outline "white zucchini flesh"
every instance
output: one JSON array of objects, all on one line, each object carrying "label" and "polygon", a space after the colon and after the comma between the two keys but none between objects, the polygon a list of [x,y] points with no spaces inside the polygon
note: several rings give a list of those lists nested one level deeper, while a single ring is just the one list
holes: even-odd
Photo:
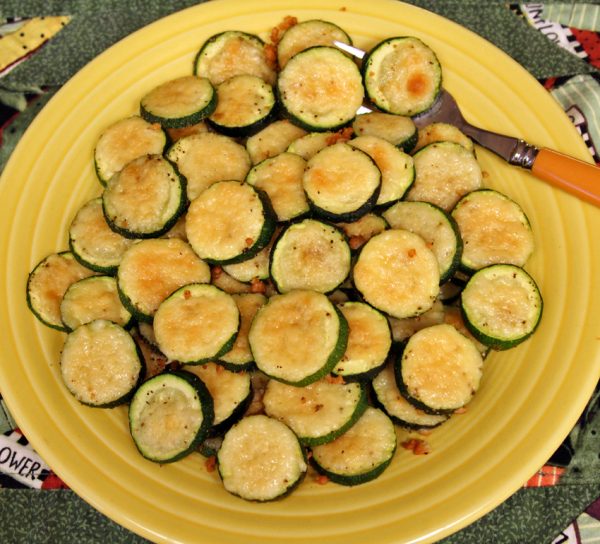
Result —
[{"label": "white zucchini flesh", "polygon": [[246,401],[251,394],[251,385],[250,374],[245,372],[232,372],[214,362],[208,362],[201,365],[188,365],[184,367],[186,371],[190,372],[198,376],[206,386],[213,400],[213,408],[214,414],[213,427],[218,425],[224,422],[233,415],[239,407],[243,407]]},{"label": "white zucchini flesh", "polygon": [[444,281],[450,277],[457,268],[462,250],[462,244],[458,229],[453,219],[442,210],[434,205],[424,202],[417,202],[403,201],[393,205],[382,213],[384,218],[392,228],[408,230],[422,237],[433,252],[438,262],[440,274],[440,281]]},{"label": "white zucchini flesh", "polygon": [[267,385],[263,399],[266,414],[281,421],[290,427],[299,438],[300,442],[307,445],[314,445],[329,442],[338,436],[353,424],[363,412],[366,406],[366,398],[363,386],[357,383],[345,384],[330,383],[327,379],[323,379],[303,387],[284,384],[272,379]]},{"label": "white zucchini flesh", "polygon": [[131,314],[123,305],[119,297],[116,279],[111,276],[91,276],[71,284],[64,294],[60,307],[62,321],[69,330],[73,330],[81,325],[97,319],[102,319],[111,321],[123,327],[128,325],[132,318]]},{"label": "white zucchini flesh", "polygon": [[60,305],[65,292],[72,283],[95,274],[92,270],[85,267],[76,260],[71,252],[51,253],[37,264],[30,274],[27,283],[27,303],[34,314],[40,321],[46,325],[59,330],[66,330],[61,318]]},{"label": "white zucchini flesh", "polygon": [[397,424],[411,428],[431,428],[439,425],[448,419],[448,415],[437,415],[429,414],[413,406],[401,393],[397,386],[393,366],[391,363],[385,366],[372,381],[372,386],[377,399],[385,411],[392,419]]},{"label": "white zucchini flesh", "polygon": [[159,124],[150,123],[136,115],[118,121],[106,128],[97,141],[94,151],[94,157],[97,175],[104,185],[112,176],[118,172],[128,163],[135,159],[148,154],[161,154],[166,144],[166,135]]},{"label": "white zucchini flesh", "polygon": [[405,153],[388,141],[376,136],[359,136],[347,142],[351,146],[360,149],[371,157],[381,172],[381,189],[376,202],[378,206],[387,205],[402,198],[414,181],[414,162],[411,156]]},{"label": "white zucchini flesh", "polygon": [[219,473],[226,491],[248,500],[257,501],[269,501],[284,495],[298,483],[307,471],[307,466],[301,446],[295,434],[285,424],[264,415],[254,415],[242,419],[227,432],[217,455]]},{"label": "white zucchini flesh", "polygon": [[415,234],[404,230],[391,229],[374,236],[363,246],[353,269],[353,281],[355,286],[368,303],[393,317],[399,318],[412,317],[423,313],[431,308],[439,292],[439,269],[437,260],[422,238]]},{"label": "white zucchini flesh", "polygon": [[433,203],[446,211],[450,211],[462,196],[481,187],[482,181],[482,173],[481,168],[474,154],[455,142],[438,142],[429,145],[420,150],[414,155],[415,173],[415,180],[405,199],[412,201],[424,201]]},{"label": "white zucchini flesh", "polygon": [[269,197],[274,210],[277,216],[278,221],[283,222],[288,221],[308,212],[309,206],[304,191],[302,181],[306,165],[306,161],[296,154],[285,152],[265,160],[253,167],[246,178],[246,182],[266,192]]},{"label": "white zucchini flesh", "polygon": [[533,234],[527,217],[520,206],[508,197],[494,190],[486,189],[472,192],[462,198],[452,212],[452,216],[457,222],[464,245],[461,264],[469,270],[476,270],[492,264],[505,263],[523,267],[534,250]]},{"label": "white zucchini flesh", "polygon": [[80,326],[68,335],[62,350],[60,361],[61,376],[68,390],[78,401],[91,406],[111,406],[125,401],[138,382],[143,371],[143,367],[137,347],[131,335],[121,327],[109,321],[100,319]]},{"label": "white zucchini flesh", "polygon": [[271,252],[271,277],[276,284],[278,291],[283,293],[298,289],[310,289],[325,293],[332,291],[344,281],[350,272],[351,264],[351,254],[350,249],[342,233],[336,228],[323,222],[312,219],[306,219],[297,223],[293,223],[281,233]]},{"label": "white zucchini flesh", "polygon": [[358,115],[354,121],[352,126],[357,136],[375,136],[383,139],[407,151],[411,151],[412,147],[410,142],[415,140],[417,136],[417,129],[415,123],[410,117],[384,113],[385,112],[369,112],[369,113]]},{"label": "white zucchini flesh", "polygon": [[325,132],[310,132],[303,136],[295,140],[288,146],[287,151],[298,155],[308,161],[310,159],[321,150],[330,145],[335,133],[333,132],[327,131]]},{"label": "white zucchini flesh", "polygon": [[461,145],[466,149],[472,152],[474,151],[474,145],[472,140],[468,137],[457,127],[448,123],[436,122],[419,129],[417,142],[413,150],[415,152],[431,143],[446,141],[454,142]]},{"label": "white zucchini flesh", "polygon": [[215,182],[223,180],[244,180],[251,167],[251,162],[246,148],[228,136],[207,132],[183,137],[170,147],[166,154],[167,158],[176,164],[180,172],[187,180],[187,194],[189,199],[193,200],[207,188]]},{"label": "white zucchini flesh", "polygon": [[333,370],[334,375],[350,376],[363,374],[378,368],[385,362],[392,344],[392,338],[389,324],[385,316],[372,307],[360,302],[346,302],[338,306],[348,323],[349,331],[346,351]]},{"label": "white zucchini flesh", "polygon": [[288,147],[292,142],[306,134],[305,130],[293,124],[287,119],[274,121],[257,133],[249,137],[246,141],[246,148],[251,158],[252,164],[256,165],[264,160],[275,156],[286,151]]},{"label": "white zucchini flesh", "polygon": [[135,244],[124,253],[117,275],[118,286],[123,298],[130,302],[126,306],[137,317],[147,321],[151,319],[159,305],[168,295],[178,288],[189,283],[208,283],[211,279],[209,266],[197,256],[189,245],[181,240],[174,238],[172,239],[150,239],[141,241]]},{"label": "white zucchini flesh", "polygon": [[231,349],[239,328],[240,320],[238,308],[232,296],[209,284],[185,285],[173,293],[160,304],[155,314],[153,323],[155,336],[160,349],[168,358],[185,363],[194,363],[203,362],[221,355]]},{"label": "white zucchini flesh", "polygon": [[390,463],[396,450],[397,440],[395,428],[390,418],[381,410],[372,407],[368,407],[355,424],[347,431],[333,441],[325,444],[312,447],[313,459],[317,465],[319,471],[324,471],[330,479],[343,485],[357,485],[371,480],[380,474]]},{"label": "white zucchini flesh", "polygon": [[396,377],[399,386],[409,400],[430,413],[448,413],[465,406],[472,398],[478,389],[482,375],[483,359],[473,342],[456,330],[453,326],[444,323],[422,329],[410,337],[403,351]]},{"label": "white zucchini flesh", "polygon": [[342,355],[347,341],[347,326],[344,319],[325,295],[313,291],[297,290],[285,294],[272,296],[267,303],[259,309],[251,325],[249,333],[249,342],[256,364],[260,370],[269,376],[284,382],[302,386],[316,381],[328,373]]},{"label": "white zucchini flesh", "polygon": [[230,276],[239,282],[250,283],[255,279],[264,280],[268,279],[269,275],[269,270],[270,254],[276,234],[274,234],[269,245],[257,253],[254,257],[241,262],[222,266],[223,270]]}]

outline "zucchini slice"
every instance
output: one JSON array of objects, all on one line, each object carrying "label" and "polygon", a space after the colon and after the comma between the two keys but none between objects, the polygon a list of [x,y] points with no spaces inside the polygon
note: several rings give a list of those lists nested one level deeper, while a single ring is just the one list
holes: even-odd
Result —
[{"label": "zucchini slice", "polygon": [[432,143],[446,141],[454,142],[461,145],[471,152],[474,152],[474,145],[472,140],[467,136],[457,127],[448,123],[436,122],[419,129],[417,133],[418,135],[416,143],[413,150],[415,152],[424,147]]},{"label": "zucchini slice", "polygon": [[247,370],[253,366],[254,359],[250,347],[248,337],[251,324],[257,312],[268,301],[264,295],[257,293],[232,294],[240,315],[240,326],[234,343],[231,349],[226,353],[220,356],[219,363],[227,369],[233,371]]},{"label": "zucchini slice", "polygon": [[72,283],[95,274],[93,271],[80,264],[71,252],[66,252],[53,253],[41,260],[34,268],[29,275],[26,288],[26,299],[29,308],[37,319],[49,327],[62,331],[68,330],[61,318],[60,305],[65,292]]},{"label": "zucchini slice", "polygon": [[464,242],[464,248],[460,263],[463,270],[469,273],[489,265],[498,263],[513,264],[520,267],[524,266],[534,249],[534,240],[530,224],[526,215],[517,203],[502,193],[491,189],[480,189],[464,196],[457,204],[452,213]]},{"label": "zucchini slice", "polygon": [[208,124],[204,121],[200,121],[200,122],[192,125],[179,128],[169,128],[165,129],[169,139],[169,142],[174,143],[180,139],[189,136],[209,132]]},{"label": "zucchini slice", "polygon": [[307,470],[305,455],[296,435],[284,423],[264,415],[255,415],[244,418],[230,429],[225,435],[217,456],[219,474],[227,491],[246,500],[264,502],[280,498],[290,493],[302,480]]},{"label": "zucchini slice", "polygon": [[238,280],[224,271],[224,268],[220,266],[215,266],[211,269],[212,279],[212,284],[213,284],[229,294],[246,294],[252,292],[252,285],[249,283],[245,283]]},{"label": "zucchini slice", "polygon": [[285,222],[309,213],[309,206],[303,188],[303,177],[306,161],[296,154],[285,152],[270,158],[266,159],[253,167],[246,178],[246,182],[262,190],[268,195],[279,222]]},{"label": "zucchini slice", "polygon": [[364,413],[352,427],[334,441],[312,448],[312,462],[318,472],[327,476],[331,481],[343,485],[352,486],[362,484],[375,479],[382,474],[392,461],[397,445],[397,439],[394,425],[390,418],[381,410],[368,406]]},{"label": "zucchini slice", "polygon": [[371,238],[387,229],[389,226],[386,220],[382,217],[374,213],[367,213],[356,221],[345,223],[336,223],[336,226],[341,229],[345,233],[349,240],[349,245],[352,250],[357,250],[361,247]]},{"label": "zucchini slice", "polygon": [[406,36],[386,39],[374,46],[363,61],[362,68],[366,93],[371,102],[382,111],[398,115],[413,116],[430,108],[439,94],[442,82],[442,72],[440,64],[432,49],[416,37]]},{"label": "zucchini slice", "polygon": [[387,317],[392,331],[393,342],[397,343],[404,342],[417,331],[433,325],[445,322],[445,306],[438,297],[430,309],[423,313],[417,316],[399,319],[391,317]]},{"label": "zucchini slice", "polygon": [[83,265],[97,272],[108,274],[115,274],[123,254],[134,242],[132,239],[126,238],[115,232],[110,228],[105,218],[102,205],[102,198],[98,197],[89,201],[81,207],[70,224],[69,231],[69,247],[75,258]]},{"label": "zucchini slice", "polygon": [[381,189],[376,202],[376,206],[386,207],[401,199],[413,183],[415,175],[414,162],[411,156],[407,154],[386,140],[375,136],[360,136],[349,141],[349,145],[363,151],[371,157],[381,172]]},{"label": "zucchini slice", "polygon": [[543,310],[543,301],[538,287],[533,278],[522,268],[509,264],[496,264],[484,268],[478,271],[471,277],[462,293],[461,306],[467,328],[480,342],[496,350],[502,350],[512,348],[527,339],[539,325]]},{"label": "zucchini slice", "polygon": [[273,122],[246,140],[246,148],[249,154],[253,164],[258,164],[264,160],[284,152],[292,142],[306,134],[305,130],[293,124],[288,119],[281,119]]},{"label": "zucchini slice", "polygon": [[270,84],[274,84],[276,77],[276,72],[268,61],[265,52],[265,44],[258,36],[245,32],[233,30],[229,30],[214,35],[204,42],[194,60],[194,75],[208,78],[215,86],[234,76],[242,74],[250,74],[261,78]]},{"label": "zucchini slice", "polygon": [[345,380],[362,379],[369,379],[381,369],[385,362],[392,345],[392,338],[390,326],[386,317],[373,307],[360,302],[347,302],[337,306],[348,322],[349,332],[347,346],[345,353],[332,371],[334,374],[344,376]]},{"label": "zucchini slice", "polygon": [[443,309],[444,314],[443,321],[453,326],[462,334],[471,340],[475,345],[484,359],[488,355],[490,348],[477,340],[466,326],[460,306],[452,306],[444,304]]},{"label": "zucchini slice", "polygon": [[354,133],[358,136],[375,136],[383,139],[391,143],[406,153],[410,153],[415,146],[418,136],[417,128],[411,117],[391,114],[380,112],[370,112],[356,116],[352,126]]},{"label": "zucchini slice", "polygon": [[466,405],[472,398],[478,389],[482,374],[483,358],[473,342],[450,325],[443,323],[420,330],[410,337],[395,365],[396,383],[406,399],[419,409],[431,414],[449,414]]},{"label": "zucchini slice", "polygon": [[181,240],[175,239],[150,239],[141,241],[135,244],[124,253],[117,275],[117,283],[121,299],[125,307],[140,321],[151,322],[154,314],[160,303],[177,288],[190,283],[208,283],[211,279],[209,266],[197,256],[189,245]]},{"label": "zucchini slice", "polygon": [[200,378],[190,372],[182,371],[175,371],[160,374],[144,382],[136,392],[129,405],[129,423],[131,435],[138,450],[148,460],[160,463],[172,462],[182,458],[195,450],[207,436],[213,421],[213,401],[207,388]]},{"label": "zucchini slice", "polygon": [[107,320],[99,319],[82,325],[68,334],[61,353],[60,362],[61,375],[68,390],[79,402],[94,407],[111,407],[127,402],[144,376],[143,360],[140,351],[130,334],[120,326]]},{"label": "zucchini slice", "polygon": [[97,319],[102,319],[111,321],[125,328],[131,326],[133,319],[131,313],[124,307],[119,297],[116,279],[111,276],[91,276],[77,281],[69,286],[64,295],[60,305],[61,319],[68,331],[74,330],[79,326]]},{"label": "zucchini slice", "polygon": [[141,98],[140,105],[140,116],[151,123],[158,123],[164,128],[182,128],[197,124],[214,111],[217,103],[217,97],[214,88],[208,79],[190,75],[170,80],[154,88]]},{"label": "zucchini slice", "polygon": [[402,394],[399,390],[396,383],[394,368],[393,364],[389,363],[379,373],[372,381],[372,388],[377,402],[392,420],[396,424],[409,429],[430,429],[438,426],[448,420],[449,416],[444,414],[440,415],[429,414],[413,406]]},{"label": "zucchini slice", "polygon": [[213,285],[203,284],[188,284],[175,291],[159,305],[153,320],[154,333],[160,350],[169,358],[185,364],[199,364],[218,357],[228,352],[232,347],[239,329],[240,319],[238,307],[231,296]]},{"label": "zucchini slice", "polygon": [[302,136],[295,140],[288,146],[287,151],[298,155],[308,161],[317,153],[330,145],[335,134],[335,132],[328,131],[324,132],[310,132]]},{"label": "zucchini slice", "polygon": [[360,383],[341,384],[331,383],[326,379],[322,379],[316,382],[303,387],[298,387],[281,383],[273,379],[267,385],[263,400],[266,414],[283,422],[293,430],[303,445],[314,446],[332,441],[346,431],[355,423],[365,410],[367,406],[366,388]]},{"label": "zucchini slice", "polygon": [[285,294],[272,296],[267,303],[258,310],[252,322],[248,336],[249,342],[257,367],[268,376],[287,384],[299,386],[305,386],[317,381],[329,373],[341,358],[346,348],[348,333],[348,325],[342,314],[329,300],[325,295],[313,291],[297,290]]},{"label": "zucchini slice", "polygon": [[323,20],[312,19],[310,20],[302,21],[288,28],[283,34],[277,44],[277,58],[280,69],[284,68],[289,59],[298,53],[314,46],[333,46],[335,41],[339,41],[347,44],[352,45],[352,41],[350,37],[342,28],[331,22]]},{"label": "zucchini slice", "polygon": [[231,264],[244,261],[251,258],[268,245],[274,233],[276,218],[268,198],[265,193],[253,187],[249,184],[236,181],[222,181],[213,184],[196,198],[190,205],[186,218],[186,230],[188,241],[196,253],[203,259],[212,264]]},{"label": "zucchini slice", "polygon": [[274,242],[277,236],[277,230],[272,237],[270,243],[253,257],[247,260],[238,263],[226,265],[222,267],[225,272],[237,281],[251,284],[254,280],[265,280],[269,278],[269,271],[270,253]]},{"label": "zucchini slice", "polygon": [[417,316],[431,308],[439,292],[439,267],[435,256],[420,236],[408,231],[392,229],[383,232],[373,237],[362,247],[353,270],[353,283],[366,302],[393,317],[402,318]]},{"label": "zucchini slice", "polygon": [[429,145],[420,150],[414,155],[415,172],[415,180],[405,199],[412,201],[426,201],[435,204],[446,211],[450,211],[462,196],[481,187],[482,181],[482,171],[473,153],[459,144],[452,142],[438,142]]},{"label": "zucchini slice", "polygon": [[321,217],[332,221],[354,221],[370,211],[376,203],[382,188],[381,171],[371,157],[366,153],[345,143],[337,143],[321,150],[308,161],[306,167],[303,178],[303,187],[312,210]]},{"label": "zucchini slice", "polygon": [[392,228],[408,230],[422,237],[433,252],[438,262],[440,275],[440,283],[444,283],[453,276],[459,265],[463,249],[463,243],[458,228],[454,219],[442,209],[435,205],[427,202],[412,202],[406,201],[397,203],[383,213],[383,216]]},{"label": "zucchini slice", "polygon": [[128,163],[137,158],[150,154],[161,154],[167,143],[167,137],[160,124],[150,123],[139,116],[135,115],[115,122],[105,129],[99,137],[94,150],[94,161],[96,174],[100,182],[105,185],[112,176],[118,172]]},{"label": "zucchini slice", "polygon": [[362,104],[364,93],[359,69],[353,61],[337,48],[328,46],[313,46],[299,53],[289,60],[279,74],[277,82],[277,93],[285,116],[300,127],[317,132],[338,130],[353,120],[357,110]]},{"label": "zucchini slice", "polygon": [[208,118],[208,122],[215,130],[229,136],[238,137],[245,137],[255,133],[266,126],[275,114],[275,98],[272,87],[261,78],[247,74],[240,74],[223,81],[217,88],[217,105],[214,111]]},{"label": "zucchini slice", "polygon": [[214,436],[224,433],[243,416],[253,397],[251,383],[250,374],[245,372],[231,372],[215,362],[208,362],[201,365],[187,365],[185,369],[199,377],[206,386],[213,400],[214,420],[209,435]]},{"label": "zucchini slice", "polygon": [[200,133],[179,139],[167,152],[166,158],[175,163],[179,171],[187,180],[187,195],[190,201],[194,199],[207,188],[215,182],[225,180],[232,180],[243,181],[251,167],[251,162],[246,148],[229,137],[213,133]]},{"label": "zucchini slice", "polygon": [[271,278],[279,292],[284,293],[297,289],[308,289],[324,293],[331,292],[344,282],[350,272],[351,264],[351,252],[344,235],[340,230],[333,226],[314,219],[306,219],[291,224],[281,232],[271,251],[270,272]]},{"label": "zucchini slice", "polygon": [[174,164],[159,155],[147,155],[134,160],[126,165],[108,181],[102,196],[103,211],[109,227],[126,238],[148,238],[160,236],[173,227],[187,207],[186,184],[185,178],[179,174]]}]

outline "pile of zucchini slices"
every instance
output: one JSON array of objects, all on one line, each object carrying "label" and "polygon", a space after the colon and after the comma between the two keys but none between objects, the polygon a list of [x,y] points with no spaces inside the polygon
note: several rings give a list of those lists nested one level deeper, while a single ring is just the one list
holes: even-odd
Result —
[{"label": "pile of zucchini slices", "polygon": [[[542,313],[542,298],[534,280],[523,268],[533,250],[533,233],[523,209],[506,195],[482,186],[483,177],[471,141],[452,125],[436,124],[417,131],[411,116],[431,107],[441,86],[441,69],[433,50],[415,37],[390,38],[373,47],[360,66],[331,44],[335,40],[352,43],[348,34],[331,22],[288,18],[272,31],[270,44],[244,31],[226,31],[207,39],[194,59],[193,73],[163,83],[141,97],[139,111],[108,126],[98,138],[93,155],[100,195],[81,206],[68,227],[69,249],[45,257],[29,274],[26,299],[36,318],[67,335],[60,357],[60,371],[67,390],[81,403],[98,408],[127,404],[132,441],[144,458],[157,463],[173,462],[191,453],[212,456],[226,491],[250,501],[270,501],[295,489],[311,465],[320,479],[351,486],[374,480],[388,467],[398,446],[397,429],[432,429],[464,409],[479,388],[486,352],[514,347],[534,332]],[[356,111],[367,97],[378,110],[357,116]]]}]

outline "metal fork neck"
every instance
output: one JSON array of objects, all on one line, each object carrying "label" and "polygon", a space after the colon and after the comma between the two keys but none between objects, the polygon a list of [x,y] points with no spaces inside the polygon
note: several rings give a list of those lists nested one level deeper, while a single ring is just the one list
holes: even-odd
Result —
[{"label": "metal fork neck", "polygon": [[539,150],[538,148],[528,143],[523,140],[519,139],[509,159],[509,163],[527,169],[531,169]]}]

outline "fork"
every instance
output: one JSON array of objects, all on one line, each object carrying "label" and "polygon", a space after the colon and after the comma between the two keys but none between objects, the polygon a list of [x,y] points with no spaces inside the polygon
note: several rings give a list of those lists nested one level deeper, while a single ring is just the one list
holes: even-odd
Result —
[{"label": "fork", "polygon": [[[443,122],[454,125],[478,144],[494,153],[509,163],[531,171],[534,176],[593,205],[600,207],[600,168],[594,165],[547,148],[539,148],[521,139],[500,134],[474,126],[465,120],[453,96],[443,88],[431,108],[412,118],[419,129],[433,122]],[[335,46],[360,60],[366,55],[366,51],[335,40]],[[363,105],[356,113],[365,113],[373,110]]]}]

